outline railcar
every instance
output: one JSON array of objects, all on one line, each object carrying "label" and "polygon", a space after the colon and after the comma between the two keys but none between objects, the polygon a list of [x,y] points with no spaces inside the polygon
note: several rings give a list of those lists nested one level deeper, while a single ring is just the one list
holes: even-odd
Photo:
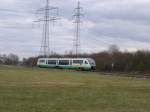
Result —
[{"label": "railcar", "polygon": [[39,67],[46,68],[56,68],[69,69],[73,69],[88,70],[92,70],[96,69],[96,64],[94,60],[90,58],[39,58],[37,62],[37,66]]}]

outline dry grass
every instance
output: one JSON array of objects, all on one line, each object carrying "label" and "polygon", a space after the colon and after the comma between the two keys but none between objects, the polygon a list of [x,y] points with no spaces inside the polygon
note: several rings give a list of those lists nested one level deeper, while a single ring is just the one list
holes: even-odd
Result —
[{"label": "dry grass", "polygon": [[48,69],[28,68],[19,67],[1,66],[0,69],[0,112],[150,112],[150,79],[141,79],[124,77],[99,75],[95,73],[85,72],[77,72],[65,70],[52,70]]}]

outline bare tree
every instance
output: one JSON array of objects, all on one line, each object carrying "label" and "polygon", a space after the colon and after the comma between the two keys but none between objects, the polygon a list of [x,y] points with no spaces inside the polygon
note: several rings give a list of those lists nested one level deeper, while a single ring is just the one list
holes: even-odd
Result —
[{"label": "bare tree", "polygon": [[17,65],[19,62],[19,57],[17,55],[13,54],[9,54],[7,57],[7,64]]},{"label": "bare tree", "polygon": [[118,46],[114,44],[115,45],[110,45],[108,51],[110,54],[116,53],[120,51],[119,47]]}]

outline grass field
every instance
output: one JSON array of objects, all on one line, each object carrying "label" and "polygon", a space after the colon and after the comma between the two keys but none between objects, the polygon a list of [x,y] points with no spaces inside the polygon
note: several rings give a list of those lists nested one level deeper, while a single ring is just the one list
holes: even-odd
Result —
[{"label": "grass field", "polygon": [[86,72],[78,72],[63,70],[52,70],[48,69],[28,68],[16,67],[4,66],[0,66],[0,112],[150,112],[150,79],[141,79],[125,77],[113,76],[106,76],[101,74]]}]

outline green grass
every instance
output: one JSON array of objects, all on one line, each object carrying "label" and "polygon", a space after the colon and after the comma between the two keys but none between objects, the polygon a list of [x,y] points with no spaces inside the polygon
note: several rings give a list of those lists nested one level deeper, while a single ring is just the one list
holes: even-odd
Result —
[{"label": "green grass", "polygon": [[11,66],[0,66],[0,112],[150,112],[150,79],[140,79],[127,77],[111,76],[100,75],[96,73],[84,72],[77,72],[65,70],[40,69],[36,68],[11,67]]}]

